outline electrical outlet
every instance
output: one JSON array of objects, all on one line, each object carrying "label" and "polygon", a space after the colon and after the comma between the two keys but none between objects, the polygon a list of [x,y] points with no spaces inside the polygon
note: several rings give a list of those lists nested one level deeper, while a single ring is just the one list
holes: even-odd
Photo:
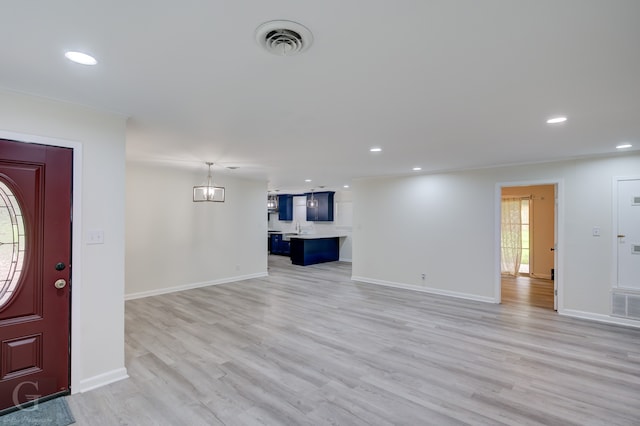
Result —
[{"label": "electrical outlet", "polygon": [[424,273],[421,274],[421,279],[424,280],[426,279],[426,274]]}]

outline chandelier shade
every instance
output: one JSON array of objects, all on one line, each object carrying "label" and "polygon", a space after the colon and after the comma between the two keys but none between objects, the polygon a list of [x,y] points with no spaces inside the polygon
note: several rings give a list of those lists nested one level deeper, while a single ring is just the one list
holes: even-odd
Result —
[{"label": "chandelier shade", "polygon": [[273,212],[277,211],[278,209],[278,199],[276,195],[269,194],[268,196],[267,203],[267,207],[268,211]]},{"label": "chandelier shade", "polygon": [[225,202],[225,188],[221,187],[215,186],[212,178],[211,167],[213,163],[207,161],[208,170],[207,181],[206,185],[196,186],[193,187],[193,202]]},{"label": "chandelier shade", "polygon": [[306,204],[308,208],[317,208],[318,206],[318,201],[314,196],[314,191],[315,190],[311,189],[311,197],[307,199],[307,200]]}]

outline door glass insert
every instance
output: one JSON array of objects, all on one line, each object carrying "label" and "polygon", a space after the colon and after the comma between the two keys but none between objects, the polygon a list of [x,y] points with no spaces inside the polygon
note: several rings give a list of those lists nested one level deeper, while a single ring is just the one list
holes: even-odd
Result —
[{"label": "door glass insert", "polygon": [[15,195],[7,185],[0,179],[0,309],[8,303],[18,286],[21,274],[23,270],[26,246],[25,229],[25,225],[21,209]]}]

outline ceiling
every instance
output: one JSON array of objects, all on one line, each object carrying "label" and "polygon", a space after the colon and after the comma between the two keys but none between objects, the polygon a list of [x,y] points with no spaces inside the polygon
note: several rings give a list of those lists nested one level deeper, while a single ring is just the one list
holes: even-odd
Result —
[{"label": "ceiling", "polygon": [[[321,186],[337,189],[359,177],[400,175],[543,161],[616,152],[615,145],[627,141],[640,149],[640,0],[533,0],[299,1],[141,0],[129,1],[32,0],[4,2],[0,16],[0,87],[128,115],[127,159],[167,163],[206,170],[205,161],[215,161],[214,172],[268,180],[269,189],[295,190]],[[253,33],[264,21],[287,19],[301,23],[313,33],[314,41],[308,50],[296,56],[276,56],[261,49]],[[99,63],[92,67],[74,64],[62,56],[66,50],[79,50],[95,56]],[[552,126],[544,122],[554,115],[567,115],[567,122]],[[381,153],[369,153],[373,146],[383,148]]]}]

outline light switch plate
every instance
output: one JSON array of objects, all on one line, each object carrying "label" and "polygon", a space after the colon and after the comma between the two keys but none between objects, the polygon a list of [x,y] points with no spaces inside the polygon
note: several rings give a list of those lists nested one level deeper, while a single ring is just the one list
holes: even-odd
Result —
[{"label": "light switch plate", "polygon": [[104,244],[104,231],[100,229],[94,229],[92,230],[88,230],[86,234],[86,244]]},{"label": "light switch plate", "polygon": [[595,236],[600,236],[600,227],[593,227],[592,230],[592,235]]}]

